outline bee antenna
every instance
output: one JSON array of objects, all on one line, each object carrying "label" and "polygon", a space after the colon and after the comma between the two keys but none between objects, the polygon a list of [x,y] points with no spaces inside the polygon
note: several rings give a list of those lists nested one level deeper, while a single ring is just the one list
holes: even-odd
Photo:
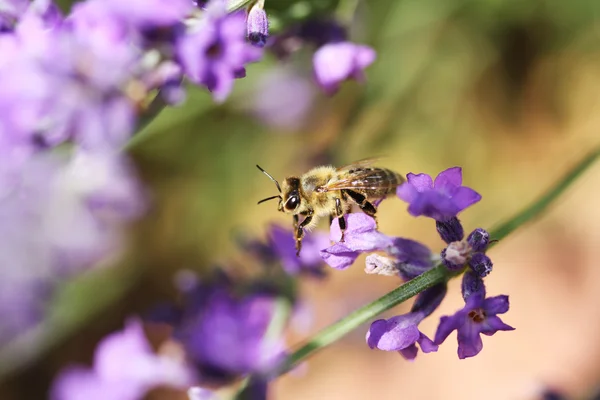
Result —
[{"label": "bee antenna", "polygon": [[[279,193],[281,193],[281,189],[279,184],[277,180],[274,178],[268,173],[258,165],[256,165],[258,169],[262,172],[275,183]],[[272,198],[265,199],[264,201],[274,198],[274,197],[270,197]],[[279,197],[280,196],[275,196],[275,197]]]},{"label": "bee antenna", "polygon": [[277,198],[281,198],[281,196],[279,195],[274,195],[276,196],[272,196],[261,200],[256,204],[260,204],[267,201]]}]

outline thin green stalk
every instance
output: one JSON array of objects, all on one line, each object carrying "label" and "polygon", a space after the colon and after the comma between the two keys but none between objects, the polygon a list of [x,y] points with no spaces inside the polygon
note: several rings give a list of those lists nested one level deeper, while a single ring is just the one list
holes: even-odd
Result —
[{"label": "thin green stalk", "polygon": [[[274,375],[280,375],[292,369],[305,359],[319,350],[335,342],[362,324],[371,320],[381,313],[398,305],[426,289],[452,277],[441,264],[411,280],[371,303],[355,311],[349,315],[324,329],[296,349],[275,372]],[[521,226],[538,216],[544,211],[591,166],[600,154],[600,146],[583,159],[553,187],[544,195],[528,207],[496,228],[492,230],[490,236],[494,239],[501,240]]]},{"label": "thin green stalk", "polygon": [[[490,237],[495,240],[499,241],[505,238],[509,234],[521,226],[537,217],[543,212],[569,187],[593,164],[600,155],[600,146],[587,155],[561,179],[540,198],[529,206],[499,226],[490,231]],[[489,245],[494,245],[497,241]]]}]

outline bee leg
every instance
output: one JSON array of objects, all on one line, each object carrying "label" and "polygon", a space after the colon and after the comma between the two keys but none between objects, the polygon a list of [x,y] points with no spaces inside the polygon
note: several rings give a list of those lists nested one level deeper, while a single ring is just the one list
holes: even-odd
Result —
[{"label": "bee leg", "polygon": [[367,199],[364,195],[351,190],[346,190],[346,192],[359,207],[364,213],[374,218],[377,226],[376,209]]},{"label": "bee leg", "polygon": [[[340,229],[341,233],[341,235],[340,242],[344,242],[344,236],[346,228],[346,221],[345,221],[342,207],[341,202],[339,198],[335,198],[336,206],[336,212]],[[330,216],[330,219],[333,219],[333,216]]]},{"label": "bee leg", "polygon": [[293,215],[293,228],[294,232],[296,232],[298,227],[299,219],[298,215],[296,214],[297,215]]},{"label": "bee leg", "polygon": [[304,227],[308,225],[312,220],[312,216],[313,214],[312,210],[311,210],[300,224],[297,228],[296,231],[295,235],[296,243],[296,254],[298,257],[301,250],[302,245],[302,241],[304,234]]}]

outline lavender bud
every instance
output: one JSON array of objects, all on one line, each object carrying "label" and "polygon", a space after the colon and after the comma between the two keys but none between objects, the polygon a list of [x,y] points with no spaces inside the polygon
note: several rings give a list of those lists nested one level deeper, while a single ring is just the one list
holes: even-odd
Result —
[{"label": "lavender bud", "polygon": [[475,252],[483,252],[487,247],[489,243],[489,233],[485,230],[481,228],[478,228],[471,232],[467,238],[467,241],[471,247]]},{"label": "lavender bud", "polygon": [[254,45],[261,48],[265,46],[268,35],[268,21],[266,12],[264,10],[264,1],[258,1],[250,8],[247,19],[247,33],[249,41]]},{"label": "lavender bud", "polygon": [[475,272],[471,271],[467,271],[463,276],[462,287],[462,292],[463,298],[466,302],[470,296],[475,295],[480,296],[482,300],[485,298],[486,293],[485,286],[483,281]]},{"label": "lavender bud", "polygon": [[464,230],[460,222],[455,216],[449,219],[444,221],[436,221],[436,228],[440,236],[445,242],[449,244],[453,242],[461,241],[464,236]]},{"label": "lavender bud", "polygon": [[477,275],[482,278],[488,275],[492,271],[493,263],[489,257],[482,253],[473,254],[469,263],[470,266]]}]

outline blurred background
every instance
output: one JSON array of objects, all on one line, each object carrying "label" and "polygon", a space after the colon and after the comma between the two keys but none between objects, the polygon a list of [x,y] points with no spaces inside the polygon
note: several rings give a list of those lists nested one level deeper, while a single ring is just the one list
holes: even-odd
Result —
[{"label": "blurred background", "polygon": [[[225,104],[216,106],[208,93],[192,87],[183,107],[167,109],[133,140],[129,150],[152,197],[148,215],[130,228],[130,246],[119,260],[64,286],[49,308],[45,325],[0,351],[0,399],[41,399],[56,372],[70,362],[90,362],[97,340],[120,327],[127,316],[146,312],[152,305],[174,297],[173,274],[184,268],[202,271],[233,258],[238,250],[233,239],[240,232],[262,238],[269,222],[292,223],[270,203],[255,205],[259,199],[275,194],[273,184],[254,167],[258,163],[278,179],[305,172],[312,166],[327,163],[339,165],[372,156],[383,156],[381,165],[402,173],[425,172],[433,175],[450,166],[463,166],[464,183],[481,193],[484,199],[461,216],[466,230],[482,227],[489,229],[531,202],[600,141],[600,3],[592,1],[532,0],[344,0],[323,2],[340,20],[351,25],[351,40],[375,47],[379,58],[367,71],[366,83],[347,82],[334,97],[324,96],[313,82],[308,49],[283,62],[269,54],[264,61],[249,68],[247,78],[237,81],[234,93]],[[484,351],[473,359],[457,360],[454,334],[435,352],[407,362],[397,354],[369,350],[364,339],[368,324],[312,358],[300,369],[275,382],[271,395],[277,399],[361,399],[376,395],[378,399],[537,399],[544,388],[554,388],[576,398],[584,398],[600,383],[600,207],[600,165],[596,165],[542,218],[511,235],[489,253],[496,268],[486,280],[489,295],[509,294],[512,307],[503,320],[517,329],[484,338]],[[307,316],[289,337],[290,346],[400,284],[399,279],[365,275],[363,257],[346,271],[330,270],[327,279],[302,281],[300,290]],[[378,213],[381,232],[420,240],[436,251],[443,247],[431,220],[407,216],[405,203],[393,198],[382,203]],[[440,315],[452,314],[463,305],[457,280],[439,310],[420,327],[432,337]],[[293,10],[284,0],[266,0],[266,10],[275,14],[306,12],[320,2],[294,2]],[[387,312],[387,317],[408,311],[409,304]]]}]

